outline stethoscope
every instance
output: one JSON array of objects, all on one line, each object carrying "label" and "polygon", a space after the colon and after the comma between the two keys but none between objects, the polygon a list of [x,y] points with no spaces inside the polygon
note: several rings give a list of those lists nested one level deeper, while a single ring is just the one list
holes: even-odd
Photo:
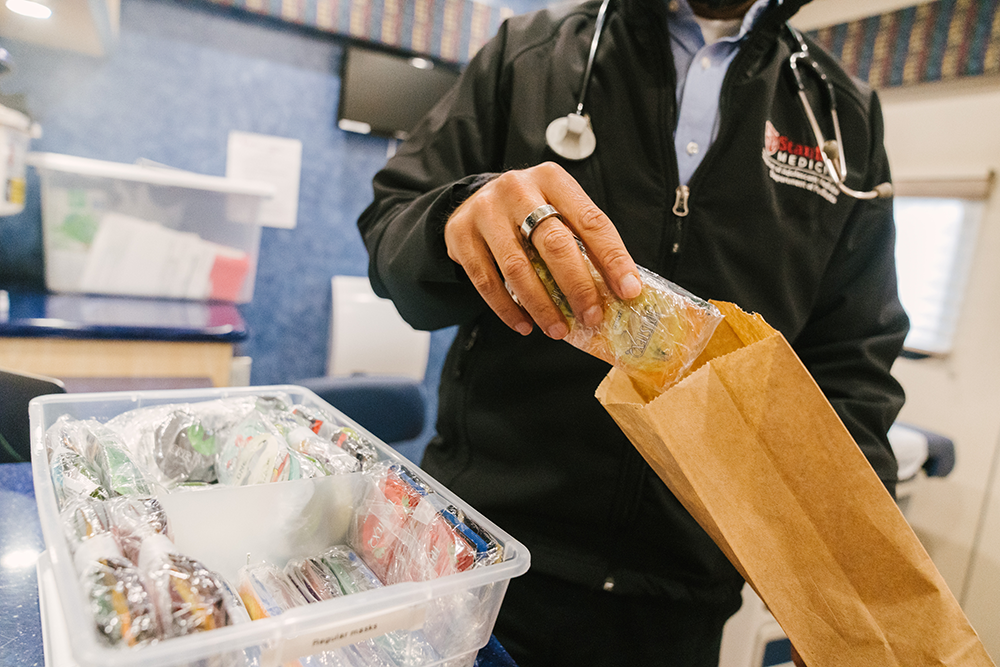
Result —
[{"label": "stethoscope", "polygon": [[[825,169],[837,188],[846,195],[859,199],[887,198],[892,196],[892,186],[887,181],[868,191],[856,191],[844,183],[847,171],[834,87],[820,65],[812,56],[805,41],[797,30],[786,24],[800,48],[789,57],[789,66],[794,76],[800,101],[820,151]],[[566,116],[553,120],[546,129],[546,144],[557,154],[569,160],[581,160],[591,156],[596,146],[596,138],[588,115],[584,113],[584,102],[598,46],[610,0],[603,0],[597,18],[576,110]],[[823,85],[826,90],[834,132],[834,139],[828,140],[824,137],[806,93],[805,81],[801,71],[800,65],[805,65]]]},{"label": "stethoscope", "polygon": [[[789,59],[789,66],[794,76],[800,101],[808,120],[827,172],[841,192],[855,198],[863,200],[892,197],[893,191],[891,183],[885,182],[868,191],[857,191],[844,184],[847,172],[834,87],[821,67],[810,53],[808,47],[801,34],[790,25],[786,24],[790,32],[797,42],[799,50],[792,53]],[[834,140],[825,139],[805,91],[805,81],[800,69],[800,63],[806,65],[821,82],[826,90],[834,132]]]}]

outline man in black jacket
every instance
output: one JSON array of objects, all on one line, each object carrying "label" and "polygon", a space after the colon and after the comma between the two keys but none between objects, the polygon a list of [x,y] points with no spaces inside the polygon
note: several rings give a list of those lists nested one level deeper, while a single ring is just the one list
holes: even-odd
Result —
[{"label": "man in black jacket", "polygon": [[[897,468],[885,435],[903,402],[902,390],[889,374],[908,327],[896,290],[891,199],[858,200],[843,194],[827,170],[798,97],[788,61],[799,46],[785,23],[803,0],[713,1],[615,0],[608,11],[583,101],[597,141],[592,155],[579,160],[564,159],[545,143],[548,123],[576,110],[599,10],[596,0],[563,11],[548,10],[510,19],[472,61],[454,90],[434,109],[374,180],[375,200],[358,222],[370,255],[370,277],[376,293],[391,298],[405,319],[423,330],[460,324],[441,377],[438,430],[421,463],[425,469],[528,546],[533,560],[530,573],[512,581],[494,632],[521,665],[675,665],[697,667],[717,664],[723,622],[739,607],[742,580],[734,568],[640,457],[593,396],[609,366],[563,342],[567,324],[538,281],[521,248],[522,221],[540,205],[552,204],[562,216],[540,222],[531,239],[584,323],[600,320],[599,300],[573,239],[579,238],[616,293],[626,299],[639,292],[636,262],[705,298],[724,300],[761,314],[789,340],[891,492]],[[865,191],[890,180],[877,97],[845,74],[830,57],[809,45],[836,90],[846,164],[845,186]],[[834,136],[829,105],[816,77],[806,78],[806,90],[825,136]]]}]

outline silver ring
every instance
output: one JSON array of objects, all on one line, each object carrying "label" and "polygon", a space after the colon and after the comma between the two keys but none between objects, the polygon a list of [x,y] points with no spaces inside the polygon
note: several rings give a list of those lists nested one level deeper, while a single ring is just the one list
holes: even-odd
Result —
[{"label": "silver ring", "polygon": [[530,241],[532,233],[541,222],[552,217],[556,217],[562,220],[561,216],[555,208],[549,204],[545,204],[538,207],[527,216],[521,226],[521,232],[526,240]]}]

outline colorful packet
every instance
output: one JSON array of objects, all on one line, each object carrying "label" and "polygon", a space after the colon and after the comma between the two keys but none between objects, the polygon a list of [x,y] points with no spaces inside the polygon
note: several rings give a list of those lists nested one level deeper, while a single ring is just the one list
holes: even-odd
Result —
[{"label": "colorful packet", "polygon": [[82,435],[76,421],[63,414],[46,431],[45,443],[48,451],[49,469],[59,507],[62,508],[68,501],[80,497],[88,497],[104,500],[112,495],[103,484],[99,475],[86,460],[83,453],[83,443],[77,441]]},{"label": "colorful packet", "polygon": [[600,325],[588,328],[578,321],[544,261],[532,245],[525,240],[524,248],[539,278],[566,319],[570,330],[564,341],[619,368],[636,380],[659,392],[679,381],[704,349],[723,316],[715,306],[662,277],[642,267],[638,267],[642,286],[642,292],[634,299],[622,300],[612,292],[590,260],[582,244],[580,250],[603,300],[604,319]]},{"label": "colorful packet", "polygon": [[245,565],[238,573],[238,592],[251,619],[256,620],[279,615],[286,610],[307,603],[302,595],[276,566],[266,563]]},{"label": "colorful packet", "polygon": [[342,589],[330,572],[321,561],[315,558],[295,559],[288,562],[284,569],[284,573],[307,601],[311,603],[342,596]]},{"label": "colorful packet", "polygon": [[357,552],[381,581],[387,581],[398,543],[405,531],[409,517],[428,490],[422,486],[400,466],[394,464],[368,480],[368,491],[359,508],[353,528],[351,543]]},{"label": "colorful packet", "polygon": [[444,501],[434,494],[428,494],[422,498],[421,502],[411,514],[405,528],[401,533],[394,557],[386,576],[386,583],[390,584],[408,581],[426,581],[468,570],[476,564],[477,547],[452,523],[445,518],[446,508]]},{"label": "colorful packet", "polygon": [[84,588],[98,632],[107,644],[114,646],[122,645],[133,646],[146,645],[159,638],[160,632],[154,603],[145,579],[139,569],[123,558],[111,557],[92,562],[82,575]]},{"label": "colorful packet", "polygon": [[349,453],[336,444],[319,436],[306,426],[298,425],[288,432],[285,437],[288,444],[293,450],[309,457],[317,462],[327,474],[347,474],[361,471],[361,462],[353,455]]},{"label": "colorful packet", "polygon": [[337,419],[325,414],[321,411],[296,404],[292,409],[292,414],[304,425],[324,440],[329,442],[339,449],[354,457],[359,463],[360,470],[367,470],[378,461],[378,454],[373,444],[355,429],[341,423]]},{"label": "colorful packet", "polygon": [[147,574],[154,600],[158,607],[165,637],[176,637],[226,626],[230,624],[226,607],[224,587],[219,576],[209,570],[198,561],[177,552],[172,542],[164,535],[157,533],[142,539],[139,560],[140,569]]},{"label": "colorful packet", "polygon": [[216,470],[220,483],[230,485],[247,485],[301,479],[302,469],[300,458],[294,455],[281,435],[258,413],[253,413],[234,428],[218,455]]}]

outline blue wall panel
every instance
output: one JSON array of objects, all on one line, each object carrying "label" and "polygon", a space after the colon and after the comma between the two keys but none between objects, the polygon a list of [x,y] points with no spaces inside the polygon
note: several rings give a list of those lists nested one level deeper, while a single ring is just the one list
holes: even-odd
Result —
[{"label": "blue wall panel", "polygon": [[[335,274],[365,275],[368,259],[354,222],[372,197],[371,178],[386,160],[387,140],[345,133],[336,127],[341,45],[336,39],[241,14],[237,19],[214,7],[160,0],[126,0],[122,5],[120,42],[107,58],[97,59],[8,40],[0,44],[10,51],[16,69],[0,82],[3,95],[20,95],[44,133],[31,149],[122,162],[145,158],[198,173],[224,175],[228,132],[238,130],[292,138],[303,142],[298,226],[294,230],[263,229],[254,300],[241,308],[251,335],[240,351],[253,357],[253,384],[285,383],[325,373],[330,307],[330,277]],[[23,214],[0,219],[0,281],[40,283],[42,275],[39,188],[32,171],[30,200]],[[432,392],[443,351],[452,332],[436,334],[428,385]]]}]

